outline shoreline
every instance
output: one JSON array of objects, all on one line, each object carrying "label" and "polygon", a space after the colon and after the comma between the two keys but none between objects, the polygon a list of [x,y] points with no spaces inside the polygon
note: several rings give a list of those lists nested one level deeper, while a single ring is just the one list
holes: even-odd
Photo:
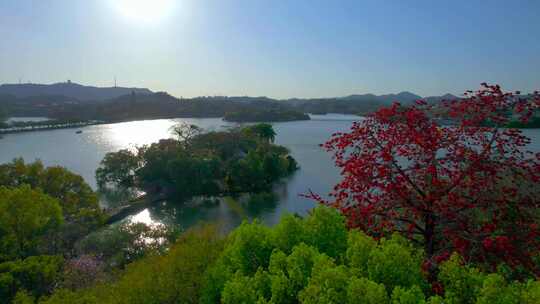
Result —
[{"label": "shoreline", "polygon": [[76,128],[89,126],[102,124],[106,124],[109,122],[99,121],[88,121],[86,122],[71,123],[52,125],[38,125],[34,126],[16,127],[8,128],[4,129],[0,129],[0,135],[7,134],[22,133],[26,132],[43,131],[62,129]]}]

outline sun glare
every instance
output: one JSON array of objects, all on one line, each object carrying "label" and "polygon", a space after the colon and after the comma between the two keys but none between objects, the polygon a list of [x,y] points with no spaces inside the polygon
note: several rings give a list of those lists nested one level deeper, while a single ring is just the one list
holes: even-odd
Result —
[{"label": "sun glare", "polygon": [[174,2],[173,0],[112,0],[117,9],[123,16],[136,22],[152,23],[160,21],[172,11]]}]

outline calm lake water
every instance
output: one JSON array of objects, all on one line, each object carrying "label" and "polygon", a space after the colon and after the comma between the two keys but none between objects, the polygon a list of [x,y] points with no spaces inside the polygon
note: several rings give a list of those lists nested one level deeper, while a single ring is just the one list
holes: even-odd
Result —
[{"label": "calm lake water", "polygon": [[[258,205],[241,203],[236,200],[228,200],[216,205],[207,205],[183,204],[169,202],[147,209],[131,218],[132,221],[172,223],[178,224],[185,229],[201,221],[219,221],[227,231],[236,226],[244,219],[258,218],[268,224],[275,224],[284,212],[305,214],[314,206],[313,202],[300,196],[310,190],[323,194],[327,194],[338,180],[339,175],[337,170],[333,165],[330,155],[320,148],[319,144],[327,140],[332,133],[349,128],[353,121],[362,119],[358,116],[331,114],[327,115],[312,115],[312,120],[304,121],[277,123],[273,124],[277,134],[276,143],[288,147],[302,169],[276,187],[275,192],[279,198],[277,202]],[[96,190],[95,170],[106,153],[145,144],[149,144],[171,136],[169,128],[177,123],[184,122],[197,125],[206,130],[218,130],[236,125],[217,118],[183,119],[150,120],[90,126],[82,128],[83,134],[76,134],[77,129],[65,129],[5,135],[0,141],[0,163],[8,162],[17,157],[22,157],[28,162],[39,158],[46,165],[61,165],[82,176]]]},{"label": "calm lake water", "polygon": [[[353,121],[362,119],[358,116],[330,114],[328,115],[312,115],[312,120],[304,121],[277,123],[273,124],[277,134],[276,143],[288,147],[301,168],[297,173],[276,187],[275,191],[279,198],[277,202],[265,204],[247,204],[232,200],[225,200],[219,204],[198,204],[164,202],[160,205],[149,208],[129,218],[129,220],[149,223],[158,222],[169,224],[178,224],[183,228],[187,228],[201,221],[220,222],[224,230],[228,230],[238,225],[244,219],[258,218],[269,225],[276,223],[284,212],[305,214],[314,206],[313,202],[300,196],[310,190],[322,194],[327,194],[338,180],[339,172],[334,166],[329,154],[322,150],[319,145],[327,140],[332,133],[349,129]],[[174,119],[152,120],[90,126],[82,128],[83,134],[76,134],[77,129],[66,129],[4,135],[0,142],[0,163],[11,161],[14,157],[22,157],[27,161],[41,159],[45,165],[61,165],[79,174],[95,189],[96,183],[94,173],[105,153],[138,145],[149,144],[171,136],[169,130],[175,123],[184,122],[197,125],[207,130],[218,130],[235,125],[215,118],[198,118],[196,119]],[[532,138],[533,142],[529,149],[537,152],[540,151],[540,130],[524,130],[524,134]]]}]

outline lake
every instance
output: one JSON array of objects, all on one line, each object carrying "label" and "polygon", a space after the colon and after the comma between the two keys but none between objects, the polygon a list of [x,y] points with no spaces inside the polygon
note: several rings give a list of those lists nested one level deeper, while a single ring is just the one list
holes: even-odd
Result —
[{"label": "lake", "polygon": [[[275,188],[278,198],[278,202],[258,205],[249,205],[233,200],[226,200],[219,204],[205,204],[201,205],[176,203],[166,201],[159,205],[147,209],[129,218],[129,220],[149,223],[158,222],[168,224],[177,224],[186,229],[201,221],[220,222],[224,230],[228,230],[240,224],[242,220],[257,218],[269,225],[276,223],[284,212],[304,215],[314,206],[314,202],[299,196],[311,190],[320,194],[327,194],[339,179],[339,172],[334,166],[330,155],[318,146],[327,140],[333,132],[347,130],[353,122],[362,118],[350,115],[329,114],[327,115],[311,115],[312,120],[308,121],[273,123],[276,134],[276,143],[288,147],[300,166],[300,170]],[[95,170],[106,153],[145,144],[149,144],[171,136],[169,128],[179,122],[194,124],[207,130],[219,130],[236,125],[217,118],[202,118],[184,119],[173,119],[150,120],[98,125],[81,128],[82,134],[76,134],[77,129],[65,129],[4,135],[0,142],[0,163],[11,161],[14,157],[22,157],[27,161],[41,159],[45,165],[61,165],[80,175],[95,189]],[[534,139],[529,150],[540,151],[540,130],[536,129],[524,130],[524,134]],[[108,204],[105,199],[102,204]]]},{"label": "lake", "polygon": [[[169,202],[147,209],[131,218],[131,221],[175,223],[186,229],[200,221],[219,221],[227,230],[236,226],[244,219],[258,218],[266,224],[275,224],[284,212],[305,214],[314,206],[314,202],[299,195],[310,190],[323,194],[328,193],[339,178],[338,170],[334,167],[330,155],[318,146],[328,139],[332,133],[348,129],[353,121],[362,118],[351,115],[328,114],[330,115],[312,115],[312,120],[308,121],[273,123],[276,134],[276,143],[288,147],[300,166],[300,170],[277,186],[275,191],[279,198],[277,202],[255,206],[240,203],[234,200],[228,200],[217,205],[205,205],[181,204]],[[96,190],[95,170],[106,153],[145,144],[149,144],[171,136],[169,128],[177,123],[183,122],[196,125],[206,130],[220,130],[237,124],[225,122],[218,118],[201,118],[185,119],[172,119],[150,120],[98,125],[81,128],[82,134],[76,134],[77,129],[65,129],[4,135],[0,142],[0,163],[8,162],[17,157],[22,157],[28,162],[40,158],[46,166],[61,165],[81,176]],[[107,201],[103,200],[102,204],[107,205]]]}]

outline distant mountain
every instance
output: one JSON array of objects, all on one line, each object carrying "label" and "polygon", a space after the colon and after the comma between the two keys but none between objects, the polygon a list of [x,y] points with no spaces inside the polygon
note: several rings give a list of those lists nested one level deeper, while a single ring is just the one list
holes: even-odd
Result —
[{"label": "distant mountain", "polygon": [[19,98],[23,98],[37,96],[63,96],[81,101],[100,101],[114,98],[129,94],[134,91],[137,94],[149,94],[154,93],[148,89],[144,88],[108,87],[102,87],[86,86],[70,82],[64,82],[66,83],[44,84],[6,84],[0,85],[0,95],[11,95]]},{"label": "distant mountain", "polygon": [[304,104],[308,102],[324,102],[349,101],[355,103],[364,103],[386,105],[396,102],[406,105],[411,104],[417,100],[421,99],[431,101],[429,102],[457,99],[460,98],[451,94],[447,94],[440,96],[435,96],[425,97],[406,91],[395,94],[391,94],[377,95],[369,93],[365,94],[355,94],[342,97],[324,98],[316,98],[308,99],[296,98],[284,100],[284,101],[292,103],[294,105]]},{"label": "distant mountain", "polygon": [[147,89],[115,87],[103,88],[88,86],[68,82],[48,85],[38,84],[10,84],[0,85],[0,107],[5,112],[13,116],[43,116],[62,119],[95,119],[109,121],[125,121],[139,119],[185,117],[222,117],[229,113],[250,112],[295,112],[316,114],[335,113],[366,115],[394,102],[398,102],[405,106],[412,105],[416,100],[423,99],[432,104],[445,100],[459,98],[450,94],[422,98],[421,96],[406,91],[395,94],[376,95],[372,94],[356,94],[343,97],[275,99],[262,96],[258,97],[240,96],[205,96],[190,98],[177,98],[164,92],[155,93]]},{"label": "distant mountain", "polygon": [[461,98],[452,94],[444,94],[446,95],[438,96],[433,96],[425,97],[424,100],[429,103],[436,103],[445,100],[449,101],[450,100],[456,100]]},{"label": "distant mountain", "polygon": [[379,102],[385,104],[389,104],[394,102],[398,102],[404,104],[409,104],[419,99],[422,99],[422,97],[410,92],[405,91],[397,94],[376,95],[372,94],[355,95],[351,95],[341,98],[347,100],[360,101],[375,102]]}]

